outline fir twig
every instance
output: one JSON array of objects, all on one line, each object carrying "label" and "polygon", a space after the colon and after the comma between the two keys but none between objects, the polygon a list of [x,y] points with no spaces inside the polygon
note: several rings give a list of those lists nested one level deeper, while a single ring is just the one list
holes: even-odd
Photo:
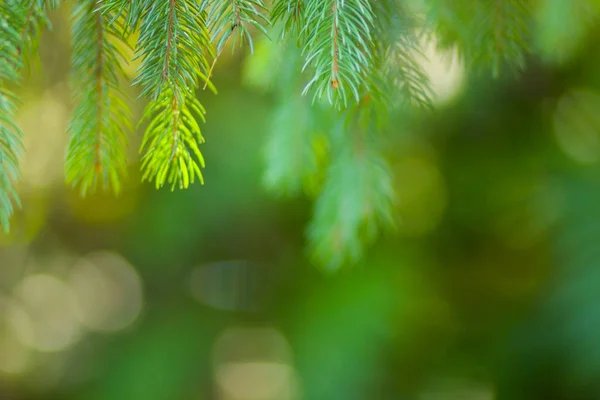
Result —
[{"label": "fir twig", "polygon": [[[251,54],[254,54],[254,44],[249,27],[253,26],[267,36],[265,25],[270,25],[270,21],[265,15],[265,4],[260,0],[227,0],[225,1],[207,0],[207,24],[208,28],[211,33],[211,42],[217,41],[216,49],[217,53],[214,59],[208,74],[209,79],[212,75],[213,70],[221,54],[228,39],[233,36],[232,51],[234,50],[236,41],[239,40],[241,46],[245,41],[249,45]],[[203,88],[206,89],[209,81],[207,80]],[[237,36],[233,35],[237,32]]]},{"label": "fir twig", "polygon": [[328,170],[324,187],[316,203],[313,218],[307,230],[313,256],[317,263],[329,270],[336,270],[346,263],[358,261],[362,255],[366,244],[372,242],[376,237],[380,223],[393,224],[391,211],[394,197],[391,173],[386,161],[379,153],[372,138],[364,131],[350,132],[350,138],[340,143],[340,148]]},{"label": "fir twig", "polygon": [[142,159],[143,180],[154,181],[157,189],[168,183],[172,190],[177,187],[181,189],[185,189],[198,178],[200,182],[204,182],[200,168],[204,168],[205,163],[198,144],[205,142],[196,118],[200,118],[204,122],[205,109],[197,99],[193,91],[187,91],[182,99],[165,89],[158,99],[151,102],[146,109],[143,121],[150,121],[140,149],[145,153]]},{"label": "fir twig", "polygon": [[526,0],[504,0],[506,1],[481,2],[477,3],[478,18],[474,19],[475,40],[472,40],[471,57],[472,68],[486,68],[491,71],[493,77],[498,77],[505,68],[509,72],[523,70],[525,66],[526,56],[530,51],[530,31],[531,17]]},{"label": "fir twig", "polygon": [[497,77],[503,72],[515,72],[524,69],[527,54],[531,51],[530,41],[531,7],[528,0],[497,0],[493,1],[481,0],[476,1],[464,0],[428,0],[429,6],[429,20],[440,46],[445,49],[458,48],[461,58],[465,61],[468,68],[474,71],[488,71],[492,76]]},{"label": "fir twig", "polygon": [[410,109],[415,106],[422,109],[433,110],[433,94],[430,84],[429,77],[424,71],[416,57],[425,58],[418,30],[424,28],[423,21],[419,20],[415,11],[407,6],[399,6],[391,0],[374,1],[374,6],[377,19],[377,44],[376,63],[381,76],[379,83],[380,90],[386,99],[381,98],[381,95],[370,97],[391,102],[390,106],[399,104],[403,109]]},{"label": "fir twig", "polygon": [[103,13],[110,16],[109,25],[117,21],[121,21],[122,28],[121,32],[124,37],[128,37],[138,28],[142,10],[143,2],[139,0],[103,0],[98,6],[98,10]]},{"label": "fir twig", "polygon": [[49,29],[53,28],[47,14],[47,9],[55,9],[59,4],[59,0],[19,0],[21,1],[24,18],[21,25],[20,34],[20,38],[19,53],[21,54],[23,65],[27,65],[30,56],[34,55],[38,50],[41,30],[45,28]]},{"label": "fir twig", "polygon": [[374,41],[372,33],[374,26],[374,14],[370,3],[365,0],[330,0],[326,2],[319,0],[307,0],[304,15],[304,25],[300,34],[306,59],[303,70],[312,66],[313,76],[305,87],[303,94],[307,93],[311,88],[315,89],[314,99],[326,97],[333,104],[346,107],[351,97],[358,103],[361,90],[372,75],[372,62],[374,54]]},{"label": "fir twig", "polygon": [[8,85],[12,83],[18,83],[20,79],[19,71],[23,62],[20,55],[21,37],[21,28],[24,23],[23,17],[25,13],[20,2],[16,0],[6,0],[0,4],[0,223],[6,233],[9,228],[9,221],[15,207],[20,207],[20,199],[15,189],[14,185],[20,175],[19,168],[19,159],[23,151],[23,146],[21,141],[22,133],[15,122],[18,100]]},{"label": "fir twig", "polygon": [[138,54],[143,60],[135,82],[142,86],[142,95],[149,96],[151,100],[146,109],[143,121],[149,121],[140,150],[143,154],[142,159],[142,174],[144,180],[154,181],[156,188],[162,187],[167,182],[173,190],[176,187],[185,188],[198,177],[203,181],[200,169],[205,164],[198,145],[204,141],[196,118],[204,118],[205,110],[196,98],[194,91],[200,80],[209,81],[208,75],[209,65],[208,58],[214,54],[206,23],[206,14],[195,0],[169,0],[159,4],[150,0],[146,0],[142,8],[140,37],[138,43]]},{"label": "fir twig", "polygon": [[274,3],[271,13],[271,20],[273,24],[281,21],[283,24],[283,28],[281,31],[281,39],[283,39],[289,34],[293,34],[298,35],[301,31],[304,24],[304,18],[305,0],[279,0]]},{"label": "fir twig", "polygon": [[250,30],[250,27],[254,27],[260,31],[265,35],[268,35],[265,26],[271,25],[265,14],[265,5],[262,0],[208,0],[207,24],[210,32],[212,41],[218,40],[216,48],[219,53],[229,38],[237,32],[232,45],[232,50],[235,46],[235,41],[239,39],[240,45],[246,42],[250,48],[252,54],[254,51],[254,45]]},{"label": "fir twig", "polygon": [[68,148],[65,166],[67,182],[79,188],[82,196],[94,192],[100,187],[104,190],[112,189],[116,194],[120,191],[121,181],[126,174],[127,160],[127,132],[132,130],[130,112],[119,82],[124,75],[121,65],[125,58],[115,43],[122,34],[124,25],[119,21],[109,26],[109,16],[97,10],[101,0],[80,0],[72,10],[73,28],[72,84],[76,105],[68,130],[71,137]]}]

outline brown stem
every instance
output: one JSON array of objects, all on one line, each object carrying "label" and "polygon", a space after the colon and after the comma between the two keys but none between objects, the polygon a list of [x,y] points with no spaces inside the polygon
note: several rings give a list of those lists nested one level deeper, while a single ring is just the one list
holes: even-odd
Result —
[{"label": "brown stem", "polygon": [[207,86],[212,75],[212,73],[219,57],[224,47],[225,46],[223,46],[215,57],[208,73],[205,83],[203,87],[203,90],[205,90]]}]

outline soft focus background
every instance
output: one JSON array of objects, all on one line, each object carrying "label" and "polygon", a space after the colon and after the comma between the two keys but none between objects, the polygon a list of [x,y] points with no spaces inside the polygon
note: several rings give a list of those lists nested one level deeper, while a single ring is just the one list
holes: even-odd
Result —
[{"label": "soft focus background", "polygon": [[[590,30],[585,37],[576,30],[542,32],[540,45],[564,44],[560,62],[532,61],[522,78],[493,80],[467,76],[459,65],[430,52],[427,65],[437,93],[438,111],[425,122],[409,124],[399,120],[391,150],[398,198],[396,231],[386,233],[360,264],[327,276],[306,260],[304,231],[311,214],[311,200],[274,198],[262,188],[263,148],[276,100],[259,82],[273,68],[264,58],[268,45],[259,41],[253,61],[224,51],[214,79],[220,94],[199,93],[207,109],[205,185],[173,193],[140,184],[135,162],[121,197],[97,196],[83,201],[63,183],[63,162],[71,103],[68,82],[70,48],[68,25],[56,21],[54,31],[43,35],[40,69],[32,71],[21,94],[25,101],[19,116],[27,147],[20,190],[24,198],[23,211],[15,216],[11,234],[0,238],[0,399],[21,400],[188,400],[395,399],[440,400],[600,399],[600,35]],[[132,161],[140,139],[132,138]],[[138,116],[144,104],[134,103]]]}]

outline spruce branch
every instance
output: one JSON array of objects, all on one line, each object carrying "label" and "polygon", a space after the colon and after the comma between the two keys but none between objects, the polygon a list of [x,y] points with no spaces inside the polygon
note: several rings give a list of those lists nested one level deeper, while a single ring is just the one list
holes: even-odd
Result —
[{"label": "spruce branch", "polygon": [[459,57],[464,61],[465,51],[469,47],[469,39],[471,39],[471,34],[472,20],[476,17],[471,0],[426,0],[426,31],[435,41],[439,50],[444,51],[451,51],[458,47],[459,53]]},{"label": "spruce branch", "polygon": [[306,6],[305,4],[306,0],[277,0],[273,5],[271,13],[271,20],[274,25],[279,22],[283,22],[283,27],[281,30],[281,40],[285,39],[286,35],[291,34],[299,35],[305,23],[304,20],[304,10]]},{"label": "spruce branch", "polygon": [[[23,146],[21,141],[22,133],[20,129],[14,124],[17,100],[11,91],[0,84],[0,223],[6,233],[9,228],[9,220],[14,211],[15,206],[20,208],[20,199],[15,189],[14,184],[20,178],[19,165],[19,159],[23,151]],[[4,71],[0,71],[0,76],[4,76]]]},{"label": "spruce branch", "polygon": [[414,107],[427,110],[433,110],[432,93],[429,77],[419,63],[416,57],[424,58],[421,40],[418,31],[424,28],[424,22],[417,17],[417,13],[406,5],[398,5],[390,0],[383,1],[375,1],[373,5],[377,17],[376,32],[378,38],[377,43],[376,64],[378,65],[381,76],[381,81],[384,85],[383,91],[394,105],[398,105],[404,109],[410,109]]},{"label": "spruce branch", "polygon": [[21,6],[24,13],[24,18],[21,25],[20,34],[20,39],[19,52],[22,57],[23,65],[27,65],[30,56],[37,53],[38,49],[41,30],[45,28],[51,29],[51,23],[47,15],[47,10],[56,8],[59,4],[59,0],[21,0]]},{"label": "spruce branch", "polygon": [[140,0],[105,0],[100,3],[97,9],[102,13],[110,16],[109,24],[113,24],[115,22],[120,20],[122,24],[122,34],[124,37],[128,37],[138,28],[142,10],[143,2]]},{"label": "spruce branch", "polygon": [[73,6],[72,15],[73,24],[72,41],[73,50],[72,61],[72,86],[76,104],[68,129],[70,136],[65,165],[67,182],[79,188],[82,196],[95,192],[99,188],[119,193],[121,181],[126,176],[127,158],[127,133],[132,130],[130,113],[124,94],[120,88],[120,79],[125,75],[121,67],[126,58],[118,49],[115,42],[122,35],[123,27],[120,23],[109,24],[109,16],[97,10],[101,0],[81,0]]},{"label": "spruce branch", "polygon": [[299,49],[295,46],[286,46],[279,64],[275,67],[271,64],[269,68],[273,67],[276,72],[271,74],[271,79],[278,83],[273,86],[279,102],[272,115],[269,132],[264,150],[265,162],[265,169],[263,177],[263,183],[268,190],[277,194],[293,196],[298,195],[303,191],[312,191],[320,178],[323,160],[326,156],[326,150],[324,146],[326,142],[326,133],[331,124],[331,111],[329,107],[325,110],[317,105],[312,105],[310,99],[299,94],[302,83],[302,79],[297,72],[303,61]]},{"label": "spruce branch", "polygon": [[207,73],[209,69],[208,58],[213,56],[213,50],[206,24],[206,15],[195,0],[169,0],[158,2],[150,0],[143,0],[139,40],[137,44],[137,52],[136,59],[141,57],[142,63],[133,84],[142,86],[141,96],[147,96],[153,99],[158,99],[162,91],[166,89],[171,91],[178,99],[179,104],[183,102],[186,89],[195,88],[200,80],[207,80]]},{"label": "spruce branch", "polygon": [[492,76],[497,78],[504,72],[511,73],[520,71],[524,68],[527,56],[531,51],[531,36],[530,27],[532,23],[531,11],[532,5],[529,0],[479,0],[475,1],[463,0],[427,0],[429,4],[429,20],[441,48],[445,49],[458,48],[461,58],[465,61],[468,68],[474,71],[488,71]]},{"label": "spruce branch", "polygon": [[509,0],[497,1],[481,1],[476,4],[477,18],[473,19],[475,35],[471,52],[472,66],[476,68],[482,68],[490,70],[493,76],[497,78],[505,68],[510,72],[523,70],[525,66],[526,56],[530,51],[530,29],[531,19],[530,6],[526,0]]},{"label": "spruce branch", "polygon": [[197,178],[203,183],[200,169],[205,164],[198,145],[204,141],[196,118],[204,119],[204,108],[195,97],[194,91],[200,80],[208,81],[209,57],[213,57],[214,53],[206,23],[206,14],[197,1],[187,0],[170,0],[158,3],[150,0],[145,0],[142,9],[140,35],[138,43],[138,56],[143,59],[135,83],[143,86],[142,94],[151,98],[142,121],[149,121],[140,150],[143,154],[142,159],[142,172],[144,180],[153,181],[158,189],[168,182],[173,190],[175,187],[186,188]]},{"label": "spruce branch", "polygon": [[428,110],[433,110],[433,92],[431,88],[429,78],[415,58],[415,55],[422,54],[419,44],[414,41],[409,37],[402,37],[393,47],[389,49],[389,62],[388,73],[392,80],[392,87],[399,89],[400,101],[402,105],[405,109],[415,106],[421,109]]},{"label": "spruce branch", "polygon": [[376,43],[376,49],[374,59],[374,77],[368,90],[371,101],[380,102],[379,106],[384,115],[396,108],[411,111],[415,109],[433,110],[433,92],[431,88],[429,77],[422,67],[417,58],[424,58],[421,39],[419,31],[424,29],[424,21],[418,18],[416,11],[405,5],[399,5],[393,0],[372,1],[376,19],[375,29]]},{"label": "spruce branch", "polygon": [[266,165],[263,180],[265,187],[272,192],[285,195],[298,195],[319,172],[320,166],[319,154],[316,150],[318,139],[315,114],[310,102],[304,97],[296,94],[281,102],[275,110],[271,123],[270,130],[265,149]]},{"label": "spruce branch", "polygon": [[204,168],[204,160],[198,145],[204,141],[197,118],[204,120],[205,109],[196,98],[194,92],[190,90],[186,91],[183,100],[166,88],[158,99],[154,100],[147,107],[142,121],[150,121],[140,149],[146,154],[142,157],[142,181],[154,181],[157,189],[166,184],[170,185],[172,191],[176,188],[185,189],[198,178],[203,184],[203,178],[200,168]]},{"label": "spruce branch", "polygon": [[[230,0],[224,1],[218,0],[207,0],[207,24],[209,32],[211,32],[211,42],[217,41],[216,50],[217,53],[209,70],[208,77],[210,78],[217,61],[221,54],[228,39],[233,36],[232,53],[235,48],[235,43],[238,39],[241,46],[245,41],[249,45],[251,54],[254,54],[254,44],[249,27],[254,26],[266,36],[268,36],[265,25],[270,25],[270,21],[265,15],[265,6],[262,0]],[[207,79],[203,89],[209,84]],[[237,31],[238,35],[234,36]]]},{"label": "spruce branch", "polygon": [[0,4],[0,223],[6,233],[9,228],[9,221],[15,207],[20,207],[20,199],[14,186],[20,175],[19,168],[19,159],[23,151],[23,145],[21,141],[22,133],[15,122],[18,99],[9,87],[9,84],[20,82],[20,69],[23,61],[20,54],[21,36],[21,29],[24,23],[23,15],[25,15],[22,2],[15,0],[6,0]]},{"label": "spruce branch", "polygon": [[[344,134],[350,134],[349,140],[342,141],[332,163],[328,169],[325,183],[321,194],[316,202],[313,217],[308,229],[308,237],[313,257],[317,263],[329,270],[336,270],[346,263],[358,261],[363,254],[365,245],[371,242],[376,238],[379,226],[383,224],[392,224],[392,206],[394,197],[391,173],[386,160],[381,155],[372,136],[363,130],[351,131]],[[361,128],[355,125],[352,129]]]},{"label": "spruce branch", "polygon": [[300,33],[303,50],[306,60],[302,70],[312,67],[313,75],[303,90],[303,94],[314,88],[314,100],[326,97],[330,103],[340,107],[346,107],[353,96],[356,103],[360,100],[360,92],[372,75],[372,61],[374,57],[374,43],[373,39],[374,15],[371,5],[367,0],[306,0],[303,29]]},{"label": "spruce branch", "polygon": [[[265,26],[270,25],[270,21],[266,15],[265,5],[262,0],[208,0],[207,24],[213,42],[218,39],[216,47],[217,53],[220,53],[228,39],[233,35],[234,41],[231,48],[235,48],[235,43],[238,39],[241,46],[245,41],[250,48],[251,53],[254,53],[254,45],[250,30],[250,27],[255,27],[265,35],[268,36]],[[237,37],[233,34],[238,33]]]}]

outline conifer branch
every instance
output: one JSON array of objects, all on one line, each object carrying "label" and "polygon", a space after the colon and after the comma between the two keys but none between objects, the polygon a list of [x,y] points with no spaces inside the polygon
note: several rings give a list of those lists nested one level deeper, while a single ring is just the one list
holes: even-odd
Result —
[{"label": "conifer branch", "polygon": [[424,72],[416,57],[424,57],[418,30],[423,28],[423,22],[416,17],[416,12],[404,5],[398,5],[393,1],[387,0],[373,2],[377,20],[376,29],[377,39],[377,47],[376,62],[379,67],[384,87],[388,100],[405,109],[409,109],[415,106],[422,109],[429,110],[433,109],[432,99],[433,95],[428,75]]},{"label": "conifer branch", "polygon": [[308,229],[308,236],[314,259],[328,270],[336,270],[346,263],[358,261],[363,253],[365,245],[376,239],[379,225],[393,223],[391,211],[394,197],[391,173],[386,161],[378,151],[372,136],[356,125],[347,132],[349,140],[344,140],[327,172],[325,184],[315,206],[314,214]]},{"label": "conifer branch", "polygon": [[142,95],[156,100],[163,90],[169,90],[182,102],[184,96],[185,88],[196,88],[199,79],[206,80],[209,67],[208,58],[214,55],[206,25],[206,15],[195,0],[169,0],[157,3],[151,0],[145,0],[142,7],[140,34],[137,46],[138,53],[135,58],[142,58],[142,63],[134,83],[142,86]]},{"label": "conifer branch", "polygon": [[142,8],[140,37],[138,43],[138,57],[144,58],[134,83],[142,85],[142,95],[150,96],[151,102],[147,105],[143,121],[149,121],[140,150],[143,154],[142,159],[142,174],[144,180],[154,181],[156,187],[160,189],[166,182],[172,187],[187,188],[196,176],[203,182],[200,168],[205,166],[198,145],[204,141],[196,118],[204,119],[205,110],[196,98],[194,91],[200,80],[208,81],[209,59],[214,53],[206,23],[206,13],[195,0],[169,0],[159,4],[149,0],[145,0]]},{"label": "conifer branch", "polygon": [[117,194],[120,190],[121,181],[126,174],[127,160],[127,132],[132,130],[130,112],[119,82],[120,78],[125,75],[121,66],[126,59],[116,46],[115,40],[122,35],[122,25],[118,23],[109,25],[109,16],[99,11],[100,0],[80,0],[72,9],[73,28],[72,84],[76,105],[68,130],[70,136],[65,165],[67,182],[79,188],[82,196],[95,192],[99,187],[104,190],[110,189]]},{"label": "conifer branch", "polygon": [[433,94],[429,81],[429,77],[423,70],[420,64],[416,61],[415,56],[419,54],[421,49],[419,45],[409,37],[403,37],[389,50],[390,66],[388,72],[392,77],[393,88],[399,88],[400,100],[405,108],[416,106],[422,109],[429,110],[433,110],[433,104],[432,100]]},{"label": "conifer branch", "polygon": [[303,83],[302,78],[297,72],[303,62],[299,49],[295,46],[286,46],[277,65],[269,64],[269,69],[273,71],[268,77],[277,84],[272,86],[278,99],[278,105],[274,109],[264,150],[265,164],[263,183],[268,190],[278,195],[294,196],[306,192],[311,195],[317,195],[322,175],[322,164],[326,163],[327,154],[327,133],[331,125],[332,115],[330,108],[311,104],[310,99],[305,96],[300,96],[299,90]]},{"label": "conifer branch", "polygon": [[298,35],[301,31],[304,24],[304,18],[305,0],[277,0],[274,4],[271,13],[271,20],[273,24],[281,21],[283,24],[283,28],[281,31],[281,39],[285,38],[287,34],[293,34]]},{"label": "conifer branch", "polygon": [[212,41],[218,40],[216,47],[218,54],[220,52],[229,38],[237,32],[237,39],[234,35],[234,42],[231,47],[235,48],[235,41],[239,39],[240,45],[246,42],[249,46],[252,54],[254,51],[254,45],[250,30],[250,27],[255,27],[265,35],[268,35],[265,26],[271,25],[265,13],[265,5],[262,0],[208,0],[207,24],[210,32]]},{"label": "conifer branch", "polygon": [[193,91],[186,91],[182,101],[169,90],[164,90],[160,98],[152,102],[147,106],[143,120],[149,122],[140,150],[145,153],[142,160],[143,181],[154,181],[157,189],[166,184],[170,185],[172,190],[176,188],[185,189],[198,178],[201,183],[204,183],[200,168],[204,168],[204,159],[199,148],[199,144],[205,142],[196,118],[200,118],[204,122],[205,110],[201,103],[197,100]]},{"label": "conifer branch", "polygon": [[28,57],[36,53],[38,49],[41,30],[45,28],[51,29],[51,23],[47,15],[47,10],[56,8],[60,2],[59,0],[19,0],[21,1],[24,18],[20,31],[20,39],[19,52],[22,57],[24,65],[28,62]]},{"label": "conifer branch", "polygon": [[474,71],[487,71],[496,78],[504,72],[518,72],[524,68],[526,57],[531,51],[531,38],[530,27],[532,23],[531,10],[532,4],[527,0],[481,0],[477,1],[463,0],[427,0],[429,4],[429,20],[441,48],[448,49],[455,47],[459,50],[461,58],[465,61],[468,68]]},{"label": "conifer branch", "polygon": [[448,51],[458,48],[460,57],[464,59],[464,49],[468,47],[468,39],[471,33],[470,32],[471,21],[474,16],[473,8],[469,0],[425,0],[426,10],[426,33],[428,33],[428,38],[433,38],[435,41],[439,50]]},{"label": "conifer branch", "polygon": [[[265,6],[262,0],[230,0],[224,1],[218,0],[207,0],[207,24],[208,28],[211,33],[211,41],[213,42],[218,39],[216,47],[217,53],[209,70],[208,77],[210,78],[217,61],[221,54],[228,39],[238,31],[238,37],[234,36],[234,40],[232,46],[232,52],[235,48],[235,43],[238,39],[241,46],[245,41],[249,45],[251,54],[254,54],[254,44],[249,28],[253,26],[260,30],[266,36],[268,35],[264,25],[270,25],[270,21],[265,15]],[[207,80],[203,89],[208,85],[208,78]]]},{"label": "conifer branch", "polygon": [[526,56],[530,51],[530,33],[529,29],[531,18],[526,0],[495,0],[493,1],[477,2],[478,17],[474,19],[476,36],[472,44],[475,46],[471,49],[472,67],[489,69],[494,77],[498,77],[503,69],[511,71],[519,71],[525,68]]},{"label": "conifer branch", "polygon": [[120,20],[122,23],[122,34],[125,38],[129,36],[138,28],[141,15],[141,9],[143,5],[141,0],[103,0],[97,9],[102,13],[110,16],[109,24],[113,24],[115,22]]},{"label": "conifer branch", "polygon": [[266,155],[266,167],[263,180],[266,188],[274,192],[286,195],[298,195],[309,180],[318,174],[320,165],[318,153],[315,149],[317,136],[316,118],[309,102],[297,94],[293,94],[284,101],[281,101],[274,114],[271,124],[270,134],[267,140],[265,151]]},{"label": "conifer branch", "polygon": [[333,104],[346,107],[351,96],[359,103],[361,89],[370,78],[374,53],[373,31],[374,27],[374,14],[370,3],[366,0],[330,0],[326,9],[322,0],[307,0],[304,18],[304,25],[300,35],[306,60],[303,70],[311,66],[313,71],[313,76],[304,89],[303,94],[307,93],[311,88],[315,89],[314,99],[325,97]]},{"label": "conifer branch", "polygon": [[[268,166],[263,180],[269,188],[292,195],[312,184],[320,189],[308,235],[315,260],[331,269],[358,259],[367,243],[374,239],[382,223],[391,221],[393,194],[391,173],[379,149],[377,133],[391,121],[390,112],[399,104],[431,108],[431,94],[428,78],[415,59],[421,49],[416,30],[422,26],[407,1],[383,0],[276,0],[269,14],[263,0],[78,0],[73,7],[73,89],[76,105],[69,129],[70,139],[66,162],[67,181],[78,187],[84,196],[100,187],[118,192],[126,170],[126,132],[131,129],[128,110],[120,87],[122,55],[114,42],[139,30],[135,57],[142,60],[133,83],[141,87],[141,95],[149,99],[141,123],[147,124],[140,148],[142,178],[158,187],[186,188],[197,179],[203,183],[204,159],[199,147],[204,141],[200,127],[206,111],[194,94],[201,82],[215,91],[209,78],[228,40],[247,44],[253,53],[253,30],[266,34],[271,21],[280,22],[282,38],[294,36],[297,42],[295,62],[274,75],[280,100],[266,149]],[[426,0],[435,9],[430,18],[442,46],[457,46],[470,69],[484,67],[496,75],[507,69],[521,69],[529,49],[529,0]],[[18,82],[23,63],[36,50],[40,31],[50,25],[45,11],[57,5],[60,0],[5,0],[0,2],[0,222],[5,228],[18,198],[13,186],[18,176],[18,159],[22,151],[21,134],[14,121],[17,99],[10,90]],[[297,69],[311,73],[302,93],[313,92],[312,102],[326,99],[344,112],[331,112],[331,108],[311,107],[309,98],[296,96],[305,82]],[[330,159],[329,168],[321,168]]]},{"label": "conifer branch", "polygon": [[[24,22],[20,30],[20,43],[18,51],[24,60],[28,59],[23,56],[32,52],[24,47],[28,45],[33,49],[37,48],[37,38],[39,34],[39,23],[38,19],[40,16],[44,19],[43,8],[39,8],[40,5],[38,0],[29,1],[23,0],[23,6],[25,13]],[[33,31],[33,35],[29,34]]]},{"label": "conifer branch", "polygon": [[20,207],[20,199],[14,186],[20,175],[19,168],[19,159],[23,151],[23,145],[21,141],[22,133],[15,122],[16,114],[16,108],[18,101],[14,93],[10,90],[9,85],[20,81],[20,69],[23,62],[19,51],[21,44],[21,28],[24,23],[23,17],[25,13],[21,2],[16,0],[6,0],[0,4],[0,223],[6,233],[9,228],[9,221],[15,207]]}]

